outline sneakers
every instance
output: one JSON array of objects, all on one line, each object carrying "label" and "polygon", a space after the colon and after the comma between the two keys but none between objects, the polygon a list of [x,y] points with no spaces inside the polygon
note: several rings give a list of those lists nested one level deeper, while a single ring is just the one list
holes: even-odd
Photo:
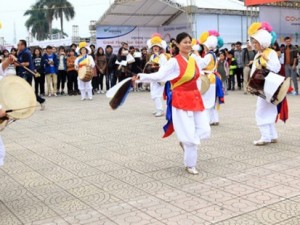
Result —
[{"label": "sneakers", "polygon": [[267,142],[262,140],[257,140],[259,141],[255,141],[252,143],[256,146],[263,146],[268,144],[271,142]]},{"label": "sneakers", "polygon": [[214,122],[209,124],[212,126],[218,126],[219,124],[219,122]]},{"label": "sneakers", "polygon": [[87,100],[85,98],[81,98],[81,101]]},{"label": "sneakers", "polygon": [[162,111],[159,111],[154,114],[155,117],[160,117],[164,115]]},{"label": "sneakers", "polygon": [[197,167],[186,167],[186,171],[191,174],[194,175],[198,175],[199,173],[197,169],[195,168]]},{"label": "sneakers", "polygon": [[101,94],[105,94],[105,91],[101,90],[100,92]]},{"label": "sneakers", "polygon": [[292,92],[293,97],[294,96],[297,96],[298,94],[298,92],[294,91],[296,92]]},{"label": "sneakers", "polygon": [[89,97],[88,100],[92,101],[94,99],[91,97]]}]

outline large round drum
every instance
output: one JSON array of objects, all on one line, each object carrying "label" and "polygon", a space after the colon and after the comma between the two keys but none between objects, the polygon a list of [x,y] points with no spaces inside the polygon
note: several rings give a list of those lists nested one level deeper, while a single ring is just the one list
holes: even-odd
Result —
[{"label": "large round drum", "polygon": [[247,91],[252,94],[256,95],[275,105],[278,105],[285,97],[288,91],[290,83],[290,78],[288,77],[286,78],[280,75],[273,73],[266,69],[256,69],[250,79],[247,87]]},{"label": "large round drum", "polygon": [[210,81],[208,77],[207,76],[209,75],[202,75],[200,76],[201,84],[201,91],[200,89],[201,94],[202,94],[206,93],[210,86]]},{"label": "large round drum", "polygon": [[26,108],[22,110],[18,110],[8,113],[8,116],[14,119],[24,119],[30,117],[34,113],[36,104],[36,97],[34,92],[31,86],[23,79],[17,76],[7,76],[0,80],[0,103],[4,110],[10,110]]},{"label": "large round drum", "polygon": [[92,80],[93,76],[93,68],[92,68],[88,66],[83,66],[81,67],[80,67],[78,71],[78,75],[79,79],[85,82]]}]

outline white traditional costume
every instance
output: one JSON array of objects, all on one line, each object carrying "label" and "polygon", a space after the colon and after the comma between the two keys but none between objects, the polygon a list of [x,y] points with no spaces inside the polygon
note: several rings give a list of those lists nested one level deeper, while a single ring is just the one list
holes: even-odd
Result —
[{"label": "white traditional costume", "polygon": [[164,127],[165,133],[165,137],[169,136],[174,130],[184,150],[184,163],[189,173],[198,174],[197,170],[189,170],[189,168],[195,168],[197,163],[197,154],[198,146],[200,143],[200,139],[204,139],[210,137],[210,128],[208,118],[203,105],[201,94],[198,88],[197,81],[199,80],[200,72],[199,68],[194,57],[189,57],[188,60],[180,54],[175,57],[170,59],[158,72],[150,74],[139,74],[141,82],[149,82],[153,81],[158,82],[167,82],[170,86],[170,91],[166,91],[168,107],[167,110],[167,114],[168,124]]},{"label": "white traditional costume", "polygon": [[[274,38],[276,41],[275,34],[271,33],[272,29],[269,24],[265,23],[254,23],[249,27],[248,32],[249,36],[257,41],[260,45],[262,49],[262,52],[258,52],[254,59],[254,62],[251,71],[250,78],[252,76],[257,68],[264,68],[276,73],[280,72],[281,65],[277,53],[273,50],[269,48]],[[260,97],[258,97],[256,107],[256,122],[261,134],[261,138],[257,141],[254,141],[254,145],[263,145],[267,143],[276,142],[278,137],[277,132],[275,127],[275,123],[278,113],[277,106],[271,103]],[[260,56],[263,55],[267,60]]]},{"label": "white traditional costume", "polygon": [[[93,56],[88,55],[91,53],[91,49],[87,46],[87,43],[83,42],[81,42],[76,50],[77,53],[81,55],[77,57],[74,64],[75,64],[75,69],[77,69],[77,70],[81,67],[89,67],[93,68],[95,67],[95,63],[92,57]],[[78,77],[78,89],[80,90],[81,94],[81,100],[85,100],[86,98],[86,93],[87,95],[89,100],[92,100],[92,81],[86,81],[86,82],[82,80]],[[83,56],[80,52],[82,48],[85,48],[87,52]]]},{"label": "white traditional costume", "polygon": [[219,76],[216,72],[217,59],[214,51],[218,46],[220,49],[223,45],[223,41],[218,32],[216,31],[208,31],[201,34],[200,39],[200,43],[207,47],[208,51],[204,57],[199,62],[200,68],[203,75],[207,76],[210,82],[209,89],[202,95],[206,111],[207,111],[211,125],[219,125],[219,117],[218,112],[220,103],[224,103],[224,93],[221,80]]},{"label": "white traditional costume", "polygon": [[[160,83],[161,82],[152,81],[150,84],[150,91],[151,97],[154,102],[156,110],[154,114],[157,118],[158,117],[163,115],[163,107],[162,100],[164,88],[164,84]],[[153,47],[156,46],[160,48],[160,51],[163,50],[164,52],[167,46],[166,42],[163,40],[159,34],[153,34],[151,40],[150,38],[147,42],[148,48],[152,50],[153,51]],[[160,52],[155,52],[154,51],[149,60],[148,64],[158,64],[160,68],[161,66],[165,65],[168,60],[165,54]]]},{"label": "white traditional costume", "polygon": [[[2,140],[1,135],[0,136],[0,166],[3,166],[4,162],[5,153],[5,149],[4,144]],[[0,80],[4,77],[5,73],[5,72],[2,67],[2,62],[0,65]],[[0,109],[2,109],[2,106],[0,101]]]}]

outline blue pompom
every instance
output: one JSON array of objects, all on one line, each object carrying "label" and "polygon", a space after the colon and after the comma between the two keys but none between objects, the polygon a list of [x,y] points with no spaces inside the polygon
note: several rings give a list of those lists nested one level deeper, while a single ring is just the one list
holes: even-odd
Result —
[{"label": "blue pompom", "polygon": [[220,37],[216,38],[218,39],[218,48],[221,48],[224,44],[224,42],[222,38]]},{"label": "blue pompom", "polygon": [[277,39],[277,36],[275,32],[271,31],[273,32],[270,33],[272,37],[271,41],[271,45],[275,45],[274,44]]}]

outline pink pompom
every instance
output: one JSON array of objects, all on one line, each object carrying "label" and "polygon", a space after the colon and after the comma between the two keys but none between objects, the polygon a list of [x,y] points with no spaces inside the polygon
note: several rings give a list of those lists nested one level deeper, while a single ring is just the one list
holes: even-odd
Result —
[{"label": "pink pompom", "polygon": [[215,30],[210,30],[208,31],[209,35],[210,36],[214,36],[218,37],[219,36],[219,32]]},{"label": "pink pompom", "polygon": [[152,33],[152,38],[154,37],[158,37],[157,36],[161,38],[162,38],[162,35],[159,33],[154,33],[153,35]]},{"label": "pink pompom", "polygon": [[261,29],[263,29],[269,32],[272,32],[272,28],[270,24],[267,22],[262,22],[261,25],[262,23]]}]

